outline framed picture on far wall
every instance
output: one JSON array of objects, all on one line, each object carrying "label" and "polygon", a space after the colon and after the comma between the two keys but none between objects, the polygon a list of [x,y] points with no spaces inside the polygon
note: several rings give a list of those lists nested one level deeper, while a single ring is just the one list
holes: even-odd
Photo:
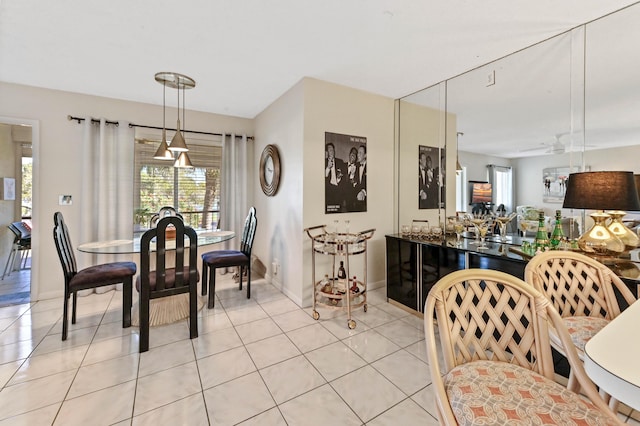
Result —
[{"label": "framed picture on far wall", "polygon": [[0,200],[15,200],[16,193],[15,182],[15,178],[0,178]]},{"label": "framed picture on far wall", "polygon": [[[563,203],[566,190],[566,184],[570,173],[580,172],[580,167],[576,166],[571,167],[567,166],[562,167],[546,168],[543,171],[542,181],[543,187],[543,202],[554,203]],[[588,167],[584,170],[589,171],[591,167]]]}]

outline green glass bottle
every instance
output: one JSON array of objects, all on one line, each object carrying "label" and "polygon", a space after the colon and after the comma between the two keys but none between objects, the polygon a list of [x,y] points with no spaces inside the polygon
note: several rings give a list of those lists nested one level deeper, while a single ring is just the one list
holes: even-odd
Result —
[{"label": "green glass bottle", "polygon": [[550,243],[552,251],[559,249],[560,244],[564,237],[564,235],[561,223],[561,211],[556,209],[555,220],[555,225],[551,237]]},{"label": "green glass bottle", "polygon": [[541,211],[539,214],[539,221],[538,228],[534,242],[534,249],[537,253],[538,250],[544,251],[550,246],[550,242],[544,221],[544,212]]}]

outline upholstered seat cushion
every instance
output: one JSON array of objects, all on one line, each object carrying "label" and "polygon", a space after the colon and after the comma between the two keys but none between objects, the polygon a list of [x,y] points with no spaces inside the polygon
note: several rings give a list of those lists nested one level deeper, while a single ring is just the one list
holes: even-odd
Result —
[{"label": "upholstered seat cushion", "polygon": [[[578,351],[579,356],[583,358],[584,348],[586,344],[594,335],[605,327],[610,321],[606,319],[586,316],[577,316],[575,317],[566,317],[562,318],[565,324],[573,343]],[[562,346],[558,337],[554,331],[550,329],[550,337],[552,345],[557,348],[561,348]]]},{"label": "upholstered seat cushion", "polygon": [[[173,288],[175,285],[175,279],[176,277],[175,268],[167,268],[165,270],[166,274],[165,279],[165,288]],[[149,275],[149,281],[150,287],[153,291],[156,287],[156,275],[155,271],[151,271]],[[183,285],[187,286],[189,281],[185,279],[189,276],[189,267],[185,265],[183,272],[185,278]],[[139,275],[136,280],[136,289],[140,292],[141,279]],[[196,272],[196,283],[200,279],[198,270]]]},{"label": "upholstered seat cushion", "polygon": [[456,367],[444,376],[445,389],[455,416],[460,425],[504,425],[508,424],[527,425],[601,425],[616,424],[600,411],[590,402],[559,384],[525,368],[503,362],[487,361],[474,361]]},{"label": "upholstered seat cushion", "polygon": [[112,263],[102,264],[88,267],[79,271],[72,278],[69,283],[70,290],[75,287],[84,288],[88,286],[96,287],[94,286],[113,284],[122,282],[124,278],[131,277],[136,274],[137,269],[135,263],[131,262],[114,262]]},{"label": "upholstered seat cushion", "polygon": [[247,255],[240,251],[234,250],[219,250],[217,251],[213,251],[202,254],[202,258],[204,262],[213,268],[229,266],[234,266],[239,265],[243,263],[248,264],[248,259]]}]

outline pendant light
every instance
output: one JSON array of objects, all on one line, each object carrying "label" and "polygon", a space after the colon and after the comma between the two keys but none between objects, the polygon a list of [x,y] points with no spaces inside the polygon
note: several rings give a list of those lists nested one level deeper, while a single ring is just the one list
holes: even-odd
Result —
[{"label": "pendant light", "polygon": [[154,156],[157,159],[175,160],[174,167],[185,168],[193,167],[186,153],[189,149],[186,144],[181,128],[180,115],[180,88],[183,92],[183,103],[182,107],[183,119],[182,121],[184,125],[185,110],[184,93],[185,90],[195,87],[195,81],[191,78],[185,75],[173,72],[160,72],[155,74],[155,80],[163,84],[165,91],[167,86],[177,89],[178,100],[177,111],[177,125],[176,132],[170,143],[167,146],[166,139],[165,112],[166,108],[165,97],[163,92],[163,128],[162,141],[158,150]]},{"label": "pendant light", "polygon": [[[168,145],[166,141],[166,125],[165,121],[166,113],[166,81],[163,80],[163,121],[162,136],[162,140],[159,147],[154,156],[154,159],[161,160],[174,160],[174,156],[172,152],[168,150]],[[156,79],[157,81],[157,74]]]},{"label": "pendant light", "polygon": [[[184,152],[189,151],[185,141],[180,128],[180,89],[182,85],[184,94],[184,85],[178,84],[177,89],[178,99],[177,105],[178,105],[177,112],[178,110],[177,127],[176,132],[169,146],[169,150],[173,152]],[[183,101],[183,114],[185,107]]]},{"label": "pendant light", "polygon": [[[188,155],[188,148],[184,151],[175,151],[180,153],[174,164],[174,168],[193,168],[193,166]],[[185,112],[184,91],[185,89],[183,85],[183,124],[186,122],[185,117]],[[184,138],[182,138],[182,142],[186,149],[186,143],[184,142]],[[178,125],[177,134],[179,134],[179,125],[180,123],[178,119]],[[179,94],[179,88],[178,91]]]}]

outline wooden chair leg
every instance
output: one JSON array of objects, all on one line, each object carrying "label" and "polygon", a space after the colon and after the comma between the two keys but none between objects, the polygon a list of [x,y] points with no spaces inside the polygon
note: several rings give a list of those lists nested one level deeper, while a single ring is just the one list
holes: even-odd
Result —
[{"label": "wooden chair leg", "polygon": [[197,310],[197,282],[190,287],[189,297],[190,313],[190,320],[189,318],[190,326],[190,338],[192,339],[198,337]]},{"label": "wooden chair leg", "polygon": [[567,388],[577,393],[581,392],[580,391],[580,386],[578,381],[576,377],[573,373],[573,371],[570,371],[568,381]]},{"label": "wooden chair leg", "polygon": [[149,347],[149,299],[147,294],[146,298],[141,290],[140,296],[139,307],[139,316],[140,332],[139,351],[140,353],[148,351]]},{"label": "wooden chair leg", "polygon": [[203,259],[202,266],[202,282],[201,295],[203,296],[207,295],[207,286],[208,280],[207,282],[208,276],[208,266],[204,260]]},{"label": "wooden chair leg", "polygon": [[239,273],[239,289],[241,292],[243,285],[243,279],[242,281],[243,275],[243,267],[241,266],[238,267]]},{"label": "wooden chair leg", "polygon": [[131,277],[123,282],[123,328],[127,328],[131,326],[131,321],[132,299],[132,277]]},{"label": "wooden chair leg", "polygon": [[72,324],[75,324],[76,322],[76,313],[77,297],[77,293],[75,290],[72,294]]},{"label": "wooden chair leg", "polygon": [[65,341],[67,339],[68,329],[68,312],[69,296],[70,295],[65,292],[63,310],[63,314],[62,335],[62,341]]},{"label": "wooden chair leg", "polygon": [[215,300],[215,289],[216,269],[214,268],[210,268],[209,282],[208,284],[209,288],[208,303],[208,309],[210,309],[214,308]]},{"label": "wooden chair leg", "polygon": [[247,267],[247,299],[250,299],[250,290],[251,282],[251,268],[249,264]]}]

